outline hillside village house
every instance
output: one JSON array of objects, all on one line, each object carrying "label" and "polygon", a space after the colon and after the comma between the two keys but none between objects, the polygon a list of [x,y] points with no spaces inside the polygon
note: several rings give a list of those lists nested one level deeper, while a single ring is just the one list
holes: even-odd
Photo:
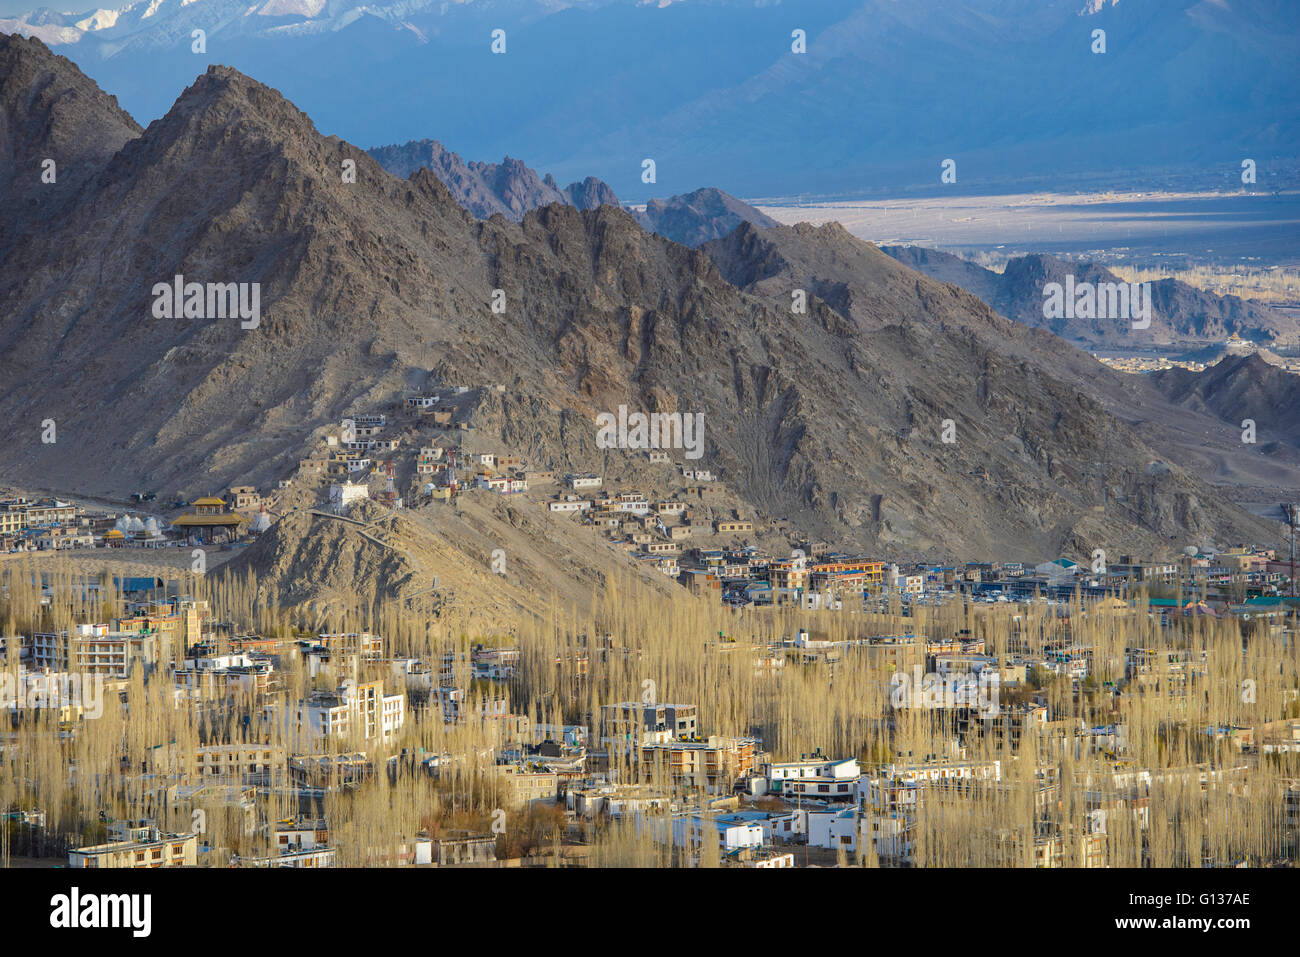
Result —
[{"label": "hillside village house", "polygon": [[728,534],[753,532],[753,523],[748,521],[722,521],[715,523],[715,529],[718,534]]},{"label": "hillside village house", "polygon": [[477,487],[502,494],[513,494],[527,491],[528,486],[526,479],[496,475],[482,475],[477,477]]},{"label": "hillside village house", "polygon": [[722,584],[720,575],[700,569],[687,568],[681,571],[678,580],[682,584],[693,594],[701,597],[705,597],[721,605],[722,599]]},{"label": "hillside village house", "polygon": [[673,579],[677,579],[680,574],[680,568],[677,557],[672,556],[665,556],[661,557],[657,557],[655,563],[657,571]]},{"label": "hillside village house", "polygon": [[235,510],[258,508],[262,504],[261,497],[253,486],[232,486],[228,491],[231,508]]},{"label": "hillside village house", "polygon": [[585,499],[579,499],[575,497],[571,497],[567,499],[548,502],[550,512],[570,513],[581,512],[590,510],[592,506],[592,501]]}]

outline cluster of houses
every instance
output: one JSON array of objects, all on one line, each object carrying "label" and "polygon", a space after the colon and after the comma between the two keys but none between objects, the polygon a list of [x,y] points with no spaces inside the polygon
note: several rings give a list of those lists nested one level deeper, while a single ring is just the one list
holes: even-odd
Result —
[{"label": "cluster of houses", "polygon": [[49,498],[34,500],[18,497],[0,501],[0,552],[89,547],[94,545],[94,533],[89,523],[84,521],[79,509],[69,503]]},{"label": "cluster of houses", "polygon": [[[86,696],[50,694],[68,679],[90,675],[125,704],[135,673],[169,684],[174,707],[247,718],[241,741],[188,746],[168,742],[152,749],[141,779],[139,817],[110,824],[106,840],[68,852],[73,867],[166,867],[218,861],[236,866],[330,867],[338,861],[330,822],[316,818],[266,819],[259,797],[269,789],[290,789],[302,799],[356,786],[403,763],[416,776],[435,780],[468,763],[496,774],[501,808],[513,812],[539,805],[564,809],[569,828],[624,819],[681,855],[703,855],[710,844],[730,866],[772,868],[870,858],[886,866],[916,864],[918,816],[930,801],[959,802],[1027,786],[1024,771],[1008,782],[1002,757],[1037,735],[1036,755],[1069,750],[1090,776],[1078,822],[1061,823],[1059,762],[1047,761],[1033,770],[1034,827],[995,835],[994,850],[1007,865],[1103,866],[1108,860],[1105,821],[1122,816],[1145,830],[1152,789],[1172,774],[1195,779],[1203,789],[1238,786],[1248,755],[1300,751],[1300,719],[1278,720],[1262,726],[1195,729],[1208,743],[1242,759],[1154,772],[1135,766],[1123,723],[1094,728],[1053,714],[1039,689],[1046,676],[1060,676],[1078,689],[1101,673],[1093,649],[1067,636],[1033,654],[990,656],[981,639],[963,631],[946,638],[902,634],[831,640],[802,631],[751,652],[757,675],[863,654],[891,682],[882,722],[887,727],[909,708],[925,708],[948,729],[944,754],[896,754],[864,765],[864,755],[773,757],[758,736],[712,734],[695,703],[616,700],[573,724],[553,725],[512,709],[509,690],[522,664],[518,647],[482,644],[427,660],[391,654],[381,634],[354,632],[275,638],[246,634],[212,617],[205,603],[174,593],[179,583],[121,579],[122,616],[108,622],[0,638],[9,722],[22,723],[31,707],[60,707],[61,729],[72,736],[98,705]],[[1126,647],[1119,679],[1098,694],[1198,695],[1208,678],[1205,652]],[[493,864],[497,853],[493,833],[396,835],[394,846],[372,850],[376,863],[411,865]],[[404,747],[403,730],[416,708],[449,725],[471,720],[492,730],[478,754],[413,752]],[[269,853],[227,857],[186,825],[197,812],[232,815],[246,834],[261,834]],[[587,656],[623,652],[613,635],[584,638]],[[315,690],[294,694],[281,677],[294,668],[306,672]],[[1089,614],[1139,614],[1115,598],[1090,606]],[[940,689],[979,688],[975,694],[932,694],[919,675]],[[1300,798],[1288,794],[1287,814],[1300,821]],[[878,577],[881,567],[852,572]]]},{"label": "cluster of houses", "polygon": [[[507,451],[470,450],[468,411],[481,391],[503,387],[449,386],[406,397],[399,413],[356,413],[324,436],[322,450],[299,463],[303,472],[328,474],[328,507],[344,513],[357,501],[374,498],[392,507],[449,501],[473,491],[510,495],[532,493],[551,514],[570,517],[599,531],[637,563],[681,582],[691,591],[735,606],[792,604],[807,608],[850,608],[896,597],[904,606],[941,602],[961,592],[988,603],[1038,597],[1064,601],[1074,594],[1127,597],[1183,587],[1199,614],[1225,614],[1231,602],[1286,593],[1295,571],[1271,549],[1243,545],[1182,555],[1173,560],[1142,560],[1125,554],[1110,563],[1098,552],[1082,564],[1063,556],[1044,562],[999,561],[897,564],[836,552],[826,542],[802,541],[787,555],[773,555],[749,543],[761,522],[726,507],[726,488],[717,475],[690,462],[674,462],[667,450],[655,449],[634,453],[680,474],[675,491],[658,497],[633,489],[607,490],[602,474],[562,473],[530,466],[520,455]],[[184,520],[191,530],[200,527],[203,510],[221,506],[195,503],[197,515]],[[406,443],[412,448],[411,462],[395,454]],[[240,512],[232,491],[230,513]]]},{"label": "cluster of houses", "polygon": [[259,534],[271,526],[267,508],[274,505],[275,498],[264,499],[252,486],[234,486],[223,496],[203,496],[189,503],[174,503],[181,512],[170,520],[152,516],[143,518],[124,512],[100,511],[53,499],[31,501],[20,497],[0,502],[0,552],[59,550],[79,548],[156,548],[178,545],[231,542],[247,535]]},{"label": "cluster of houses", "polygon": [[[776,557],[750,545],[697,545],[685,549],[674,566],[675,576],[694,592],[736,606],[793,605],[808,609],[860,609],[896,598],[906,612],[912,606],[941,603],[959,596],[988,603],[1040,599],[1064,603],[1077,594],[1090,599],[1115,597],[1131,602],[1142,592],[1167,615],[1258,614],[1285,609],[1294,573],[1289,561],[1279,560],[1272,549],[1240,545],[1215,553],[1186,556],[1179,562],[1141,561],[1124,554],[1119,563],[1083,566],[1065,557],[1035,565],[1021,562],[971,562],[961,565],[922,563],[902,565],[833,552],[822,542],[801,542],[790,557]],[[713,530],[719,534],[750,523],[717,523]]]},{"label": "cluster of houses", "polygon": [[1078,564],[1064,557],[1035,566],[1016,562],[971,562],[963,566],[926,563],[901,565],[829,551],[823,543],[803,542],[790,557],[777,557],[750,544],[692,543],[693,538],[737,535],[752,531],[752,521],[716,521],[704,526],[689,523],[665,524],[665,516],[690,515],[687,503],[673,500],[651,501],[636,492],[597,498],[568,496],[550,503],[551,510],[583,512],[588,523],[608,528],[612,539],[635,559],[678,581],[693,593],[734,607],[793,606],[809,609],[863,609],[896,598],[905,612],[913,606],[942,603],[960,596],[989,603],[1041,599],[1063,603],[1078,593],[1089,599],[1116,596],[1132,602],[1140,592],[1175,594],[1179,584],[1185,589],[1181,602],[1170,596],[1150,599],[1168,615],[1258,614],[1284,609],[1291,576],[1290,564],[1274,559],[1272,550],[1241,547],[1179,563],[1124,561],[1099,572],[1084,573]]}]

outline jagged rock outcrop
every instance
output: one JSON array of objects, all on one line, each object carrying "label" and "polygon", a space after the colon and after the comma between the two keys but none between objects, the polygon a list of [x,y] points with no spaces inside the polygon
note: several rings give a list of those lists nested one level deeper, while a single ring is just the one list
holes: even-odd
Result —
[{"label": "jagged rock outcrop", "polygon": [[381,166],[399,178],[408,178],[421,169],[428,169],[445,185],[458,202],[477,218],[486,219],[498,213],[517,223],[530,210],[553,203],[569,204],[579,209],[592,209],[604,204],[618,206],[618,200],[611,188],[593,176],[561,189],[550,174],[542,177],[520,160],[507,157],[499,164],[463,160],[460,156],[434,140],[425,139],[404,144],[374,148],[369,151]]},{"label": "jagged rock outcrop", "polygon": [[638,213],[638,221],[649,231],[691,247],[697,247],[704,243],[727,235],[744,222],[762,228],[776,225],[776,221],[752,206],[716,188],[710,187],[671,197],[667,200],[651,199],[643,212]]}]

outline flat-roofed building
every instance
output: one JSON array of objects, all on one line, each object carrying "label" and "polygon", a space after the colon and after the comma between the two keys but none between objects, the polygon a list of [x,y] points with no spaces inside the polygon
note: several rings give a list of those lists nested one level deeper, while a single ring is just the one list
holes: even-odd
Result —
[{"label": "flat-roofed building", "polygon": [[160,651],[157,633],[110,631],[107,625],[84,624],[75,626],[71,632],[66,630],[56,633],[34,633],[32,640],[30,660],[33,668],[123,679],[130,677],[133,668],[139,666],[150,672],[158,664]]},{"label": "flat-roofed building", "polygon": [[753,531],[753,523],[749,521],[720,521],[715,523],[715,529],[718,534],[726,534],[747,533]]},{"label": "flat-roofed building", "polygon": [[262,743],[237,743],[200,746],[194,749],[194,772],[201,779],[215,779],[253,783],[273,783],[284,773],[286,754],[283,748]]},{"label": "flat-roofed building", "polygon": [[693,704],[622,702],[602,707],[602,737],[607,737],[615,733],[616,729],[638,727],[647,731],[661,730],[670,732],[674,738],[694,737],[698,731],[698,720],[697,707]]},{"label": "flat-roofed building", "polygon": [[346,739],[354,735],[361,740],[394,738],[400,731],[405,721],[405,694],[384,695],[382,680],[362,683],[345,682],[334,692],[316,692],[299,702],[294,711],[293,729],[316,744],[332,739]]},{"label": "flat-roofed building", "polygon": [[644,743],[641,749],[642,775],[651,779],[656,771],[666,774],[675,783],[704,788],[710,791],[729,790],[733,781],[752,772],[754,768],[754,744],[752,740],[719,736],[712,736],[704,741],[669,741]]},{"label": "flat-roofed building", "polygon": [[165,834],[155,825],[144,823],[118,823],[109,828],[112,840],[106,843],[78,848],[69,852],[69,868],[147,868],[197,866],[197,834]]},{"label": "flat-roofed building", "polygon": [[465,831],[445,833],[433,842],[433,862],[439,866],[487,866],[494,865],[496,861],[496,837],[489,835],[480,835]]},{"label": "flat-roofed building", "polygon": [[769,792],[779,794],[784,797],[805,797],[826,800],[858,800],[861,771],[857,758],[828,759],[818,752],[790,762],[771,762],[765,769]]}]

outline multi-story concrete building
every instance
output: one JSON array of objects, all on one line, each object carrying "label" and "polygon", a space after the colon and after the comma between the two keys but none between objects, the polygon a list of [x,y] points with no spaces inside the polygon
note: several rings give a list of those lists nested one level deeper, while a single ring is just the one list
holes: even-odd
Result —
[{"label": "multi-story concrete building", "polygon": [[345,681],[336,691],[315,693],[298,703],[294,710],[293,729],[316,744],[332,738],[344,740],[354,736],[360,740],[389,739],[399,734],[405,719],[405,694],[384,695],[382,681],[359,683]]},{"label": "multi-story concrete building", "polygon": [[730,788],[735,779],[749,774],[754,768],[754,744],[752,740],[717,736],[713,736],[705,741],[654,741],[644,744],[641,749],[642,774],[647,777],[653,777],[655,773],[665,773],[674,783],[716,791]]},{"label": "multi-story concrete building", "polygon": [[609,737],[622,728],[626,733],[638,726],[646,731],[669,731],[675,739],[694,737],[698,731],[697,708],[692,704],[622,702],[602,707],[602,737]]},{"label": "multi-story concrete building", "polygon": [[66,630],[56,633],[35,633],[32,638],[30,661],[33,668],[123,679],[130,677],[133,667],[143,667],[148,673],[160,662],[158,632],[134,632],[110,631],[108,625],[84,624],[75,626],[72,632]]},{"label": "multi-story concrete building", "polygon": [[286,755],[283,748],[261,743],[200,746],[194,749],[194,773],[201,779],[217,779],[253,783],[275,783],[284,772]]},{"label": "multi-story concrete building", "polygon": [[181,667],[172,674],[178,688],[194,699],[211,699],[247,695],[259,699],[272,691],[275,674],[271,661],[244,654],[233,654],[201,658],[186,659]]}]

